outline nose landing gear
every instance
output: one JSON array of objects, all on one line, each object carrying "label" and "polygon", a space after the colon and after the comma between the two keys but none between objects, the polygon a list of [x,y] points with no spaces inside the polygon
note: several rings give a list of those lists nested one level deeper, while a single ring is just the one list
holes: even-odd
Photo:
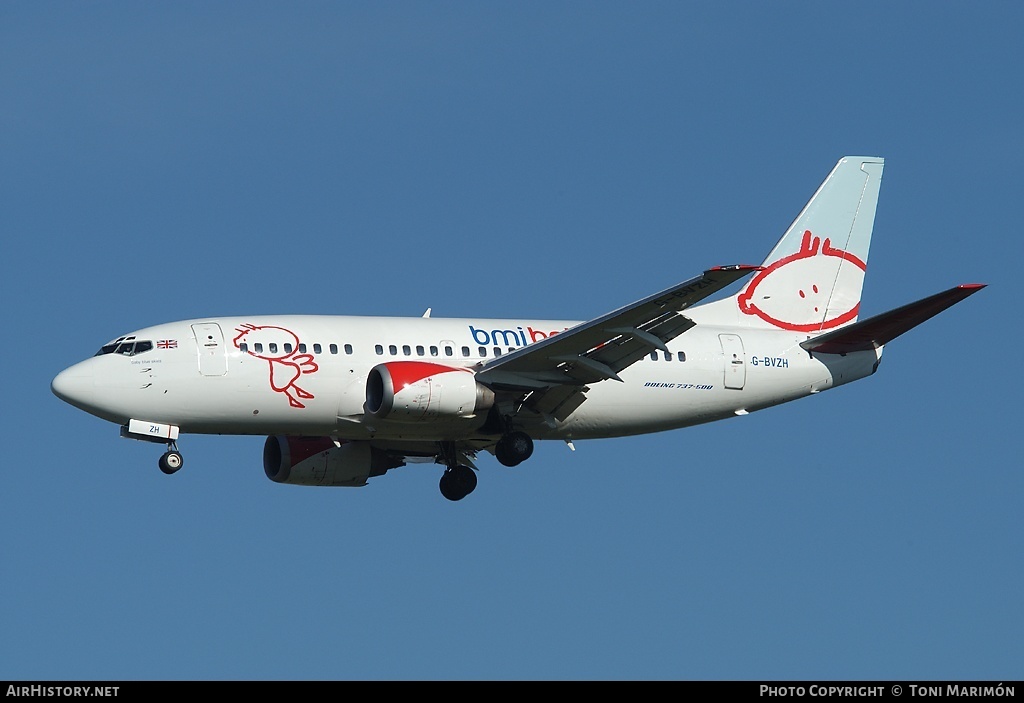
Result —
[{"label": "nose landing gear", "polygon": [[168,443],[168,450],[159,458],[158,466],[163,473],[169,475],[173,474],[179,470],[183,464],[183,458],[180,452],[178,451],[175,442]]},{"label": "nose landing gear", "polygon": [[179,435],[179,426],[135,419],[131,419],[127,424],[121,426],[120,433],[122,437],[149,442],[165,444],[168,450],[159,458],[158,466],[163,473],[169,475],[178,471],[183,466],[183,458],[176,445],[176,440]]}]

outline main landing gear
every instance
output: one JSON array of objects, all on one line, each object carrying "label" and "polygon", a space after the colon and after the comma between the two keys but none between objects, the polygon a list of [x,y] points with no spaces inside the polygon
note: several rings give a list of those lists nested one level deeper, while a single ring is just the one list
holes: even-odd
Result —
[{"label": "main landing gear", "polygon": [[532,455],[534,448],[533,439],[523,431],[512,431],[502,436],[495,447],[495,455],[499,462],[508,467],[514,467],[526,460]]},{"label": "main landing gear", "polygon": [[474,490],[477,485],[477,479],[476,472],[470,467],[466,465],[457,465],[446,468],[440,479],[439,487],[443,496],[450,501],[459,501]]},{"label": "main landing gear", "polygon": [[168,444],[168,450],[159,458],[158,466],[163,473],[170,475],[178,471],[183,466],[183,458],[181,454],[178,450],[175,443],[172,442]]},{"label": "main landing gear", "polygon": [[[439,488],[445,498],[452,501],[458,501],[470,494],[477,486],[477,475],[465,453],[458,451],[453,442],[439,442],[438,463],[443,463],[446,468],[440,479]],[[522,431],[514,430],[504,434],[495,446],[494,453],[499,462],[508,467],[516,466],[529,458],[534,451],[534,442],[529,435]]]},{"label": "main landing gear", "polygon": [[440,479],[439,486],[441,494],[450,501],[458,501],[470,494],[477,487],[477,478],[475,470],[470,466],[471,462],[463,452],[457,450],[454,443],[449,441],[439,442],[439,450],[438,455],[439,463],[444,463],[446,468]]}]

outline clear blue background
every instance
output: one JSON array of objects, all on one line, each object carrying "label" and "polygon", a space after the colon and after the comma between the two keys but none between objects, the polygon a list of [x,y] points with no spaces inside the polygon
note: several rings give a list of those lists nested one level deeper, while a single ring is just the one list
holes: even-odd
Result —
[{"label": "clear blue background", "polygon": [[[0,679],[1018,679],[1024,678],[1020,330],[1023,7],[1019,3],[885,2],[13,2],[0,3],[0,283],[3,295],[3,483],[0,489]],[[159,446],[119,439],[117,427],[64,405],[49,392],[50,378],[119,334],[160,322],[213,315],[295,313],[518,317],[588,319],[720,264],[759,263],[840,156],[877,154],[887,159],[862,309],[868,316],[967,281],[990,287],[891,344],[875,377],[813,398],[714,425],[627,439],[540,445],[532,460],[512,470],[484,458],[478,491],[458,504],[440,497],[437,466],[414,464],[354,490],[276,486],[261,471],[261,438],[185,436],[186,469],[170,478],[156,470]]]}]

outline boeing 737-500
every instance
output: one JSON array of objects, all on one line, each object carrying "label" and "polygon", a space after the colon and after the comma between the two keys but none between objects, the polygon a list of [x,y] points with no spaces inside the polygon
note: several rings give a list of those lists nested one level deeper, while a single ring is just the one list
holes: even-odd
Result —
[{"label": "boeing 737-500", "polygon": [[[837,164],[761,264],[719,266],[589,321],[521,319],[398,317],[267,315],[203,318],[155,325],[114,338],[93,356],[57,374],[51,390],[69,404],[120,426],[122,436],[167,444],[158,466],[173,475],[184,463],[176,442],[185,433],[266,435],[262,459],[267,477],[278,483],[318,486],[361,486],[391,470],[416,462],[439,464],[441,494],[456,502],[475,490],[480,456],[491,454],[504,466],[516,466],[531,456],[535,440],[577,441],[666,431],[739,416],[812,395],[874,374],[885,344],[985,286],[966,283],[884,313],[860,320],[860,303],[883,168],[881,157],[844,157]],[[711,300],[714,295],[745,279],[736,294]]]}]

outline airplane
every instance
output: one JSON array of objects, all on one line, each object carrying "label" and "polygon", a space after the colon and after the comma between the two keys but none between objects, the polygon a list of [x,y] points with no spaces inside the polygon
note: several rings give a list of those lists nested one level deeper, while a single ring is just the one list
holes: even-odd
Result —
[{"label": "airplane", "polygon": [[[438,487],[446,500],[459,501],[476,489],[479,455],[492,454],[502,466],[515,467],[532,456],[535,440],[577,441],[661,432],[736,417],[825,391],[875,374],[887,343],[986,286],[965,283],[864,320],[858,317],[884,161],[878,157],[842,157],[761,264],[720,266],[588,321],[464,318],[410,317],[267,315],[200,318],[152,326],[117,337],[91,357],[58,373],[50,386],[58,399],[119,426],[121,436],[166,444],[158,468],[171,475],[184,465],[177,443],[182,434],[264,435],[263,465],[267,478],[281,484],[356,487],[410,462],[443,466]],[[743,278],[747,280],[734,295],[708,300]]]}]

